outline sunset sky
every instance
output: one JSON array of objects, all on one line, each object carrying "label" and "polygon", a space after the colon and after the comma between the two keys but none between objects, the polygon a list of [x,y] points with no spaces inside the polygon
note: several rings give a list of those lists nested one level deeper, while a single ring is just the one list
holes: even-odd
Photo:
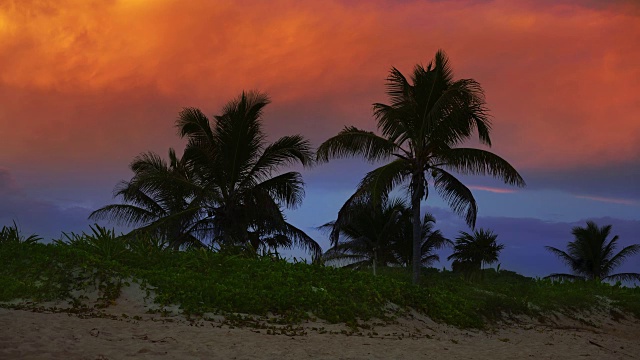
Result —
[{"label": "sunset sky", "polygon": [[[88,213],[113,201],[111,193],[118,181],[132,177],[127,164],[141,152],[151,150],[165,156],[169,147],[183,148],[173,123],[182,107],[198,107],[210,116],[219,113],[223,104],[245,90],[256,89],[269,93],[273,103],[266,108],[264,120],[270,139],[297,132],[309,138],[315,147],[347,125],[375,130],[371,103],[387,101],[383,85],[392,65],[407,74],[417,62],[426,65],[440,48],[449,55],[456,78],[474,78],[484,87],[493,122],[493,150],[517,168],[528,183],[526,189],[510,188],[490,178],[462,177],[479,201],[478,226],[493,229],[506,247],[501,257],[501,267],[534,276],[568,270],[542,247],[550,245],[564,249],[572,227],[593,218],[599,225],[611,224],[622,245],[640,242],[640,2],[634,1],[560,0],[361,1],[79,0],[0,0],[0,226],[16,223],[27,233],[37,233],[49,240],[69,231],[89,231]],[[326,250],[329,241],[313,228],[335,218],[337,211],[371,165],[356,159],[337,161],[302,172],[307,184],[304,206],[287,214],[289,221],[311,234]],[[433,194],[422,208],[436,215],[437,227],[451,238],[468,227]],[[620,270],[640,272],[640,255],[630,259]]]}]

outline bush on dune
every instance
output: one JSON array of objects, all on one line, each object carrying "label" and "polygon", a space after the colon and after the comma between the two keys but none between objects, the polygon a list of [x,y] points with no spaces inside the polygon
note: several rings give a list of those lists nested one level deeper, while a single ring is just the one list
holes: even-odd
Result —
[{"label": "bush on dune", "polygon": [[[73,241],[51,243],[25,242],[0,245],[0,260],[3,264],[0,273],[0,302],[22,298],[40,301],[69,298],[73,291],[97,282],[103,285],[103,307],[116,297],[125,280],[132,277],[155,288],[159,305],[179,304],[185,313],[195,315],[211,312],[224,314],[243,313],[259,315],[276,314],[282,316],[282,321],[295,322],[315,316],[329,321],[356,324],[360,320],[398,315],[390,312],[388,304],[395,304],[401,309],[412,308],[429,316],[435,320],[461,327],[481,328],[489,322],[501,319],[506,314],[543,315],[552,311],[588,311],[601,305],[601,298],[607,298],[619,309],[640,316],[640,289],[588,282],[563,283],[528,278],[509,271],[485,270],[484,282],[469,283],[450,271],[424,269],[421,286],[411,285],[411,275],[406,268],[381,268],[377,277],[368,270],[357,271],[304,263],[293,263],[267,256],[224,255],[203,248],[177,252],[155,244],[149,239],[134,242],[97,227],[94,233],[70,236]],[[99,246],[106,243],[116,252],[107,252]]]}]

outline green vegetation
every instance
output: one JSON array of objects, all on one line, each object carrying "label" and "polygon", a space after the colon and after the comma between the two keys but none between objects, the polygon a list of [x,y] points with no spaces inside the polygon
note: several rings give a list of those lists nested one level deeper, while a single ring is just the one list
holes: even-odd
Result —
[{"label": "green vegetation", "polygon": [[21,235],[20,231],[17,225],[14,220],[12,227],[7,226],[3,226],[0,230],[0,245],[16,244],[21,243],[35,243],[43,239],[34,234],[27,237]]},{"label": "green vegetation", "polygon": [[[640,245],[632,245],[613,255],[617,237],[606,243],[611,226],[599,228],[594,224],[572,230],[577,240],[569,243],[569,252],[548,248],[568,263],[577,275],[553,274],[552,278],[596,280],[592,281],[557,281],[527,278],[508,271],[481,268],[496,261],[503,246],[496,243],[497,235],[485,229],[459,235],[450,259],[454,259],[453,272],[425,268],[438,258],[433,250],[453,244],[434,228],[435,220],[429,213],[421,218],[420,206],[432,187],[474,228],[478,209],[472,192],[451,173],[491,175],[511,185],[524,186],[524,180],[508,162],[486,150],[458,147],[477,131],[480,142],[490,147],[490,123],[481,86],[472,79],[454,80],[446,55],[440,50],[428,67],[416,66],[409,82],[395,67],[386,82],[390,105],[373,104],[380,135],[348,126],[317,149],[316,160],[325,162],[332,158],[359,155],[372,162],[388,162],[365,175],[355,192],[341,208],[335,221],[324,225],[331,233],[332,248],[323,255],[319,244],[286,220],[282,210],[299,207],[305,192],[301,173],[284,169],[289,166],[310,166],[315,158],[309,142],[300,135],[284,136],[268,144],[262,125],[262,112],[270,99],[259,92],[242,93],[210,121],[198,108],[185,108],[175,124],[187,143],[182,158],[169,148],[169,162],[152,152],[140,154],[130,165],[134,177],[118,184],[114,194],[123,201],[94,211],[89,218],[110,220],[136,229],[123,236],[97,225],[88,233],[68,234],[48,245],[35,235],[24,237],[16,226],[0,228],[0,302],[21,299],[38,303],[51,300],[69,301],[75,311],[90,311],[82,291],[94,287],[100,292],[96,307],[110,307],[130,280],[153,290],[159,307],[178,304],[187,315],[202,315],[206,313],[276,315],[287,324],[315,317],[356,326],[360,320],[375,318],[387,320],[412,308],[435,320],[462,327],[480,328],[493,321],[520,314],[545,318],[556,312],[568,314],[600,308],[619,314],[618,310],[640,316],[640,288],[627,288],[600,282],[609,279],[640,279],[640,274],[610,274],[626,257],[640,251]],[[277,250],[296,246],[309,251],[313,264],[284,261]],[[387,198],[394,187],[406,184],[411,204]],[[324,266],[323,261],[344,260],[354,269]]]},{"label": "green vegetation", "polygon": [[338,219],[347,215],[352,202],[365,200],[378,201],[399,185],[408,184],[412,210],[413,268],[413,283],[419,283],[421,256],[420,204],[428,197],[430,183],[455,212],[464,217],[469,226],[474,226],[477,214],[477,204],[471,191],[449,171],[453,171],[464,174],[490,175],[512,185],[524,186],[525,182],[515,168],[499,156],[481,149],[458,147],[471,137],[474,131],[478,132],[479,141],[486,146],[491,146],[490,132],[491,126],[482,88],[475,80],[469,79],[454,80],[447,56],[441,50],[436,53],[435,58],[426,68],[417,64],[409,81],[397,68],[393,67],[387,80],[387,94],[391,104],[374,104],[374,115],[381,135],[347,126],[335,136],[325,141],[317,150],[317,160],[322,161],[350,156],[361,156],[374,164],[384,160],[388,163],[368,173],[361,181],[356,191],[347,201],[338,214]]},{"label": "green vegetation", "polygon": [[[130,278],[154,289],[159,307],[178,303],[186,314],[196,316],[209,312],[226,314],[241,313],[264,315],[270,313],[280,315],[281,321],[292,323],[315,317],[357,326],[358,321],[374,318],[389,319],[410,307],[436,320],[457,326],[480,328],[490,322],[512,315],[524,314],[537,317],[551,316],[553,311],[568,313],[593,310],[607,305],[607,299],[620,311],[640,316],[640,288],[627,288],[595,282],[557,282],[527,278],[508,271],[485,270],[484,281],[471,284],[452,272],[423,268],[422,286],[411,285],[411,275],[407,268],[380,267],[378,276],[373,276],[368,269],[361,271],[303,263],[293,263],[269,256],[258,256],[251,252],[235,255],[228,255],[202,248],[177,251],[163,243],[147,238],[118,237],[112,232],[96,225],[89,234],[71,234],[53,243],[0,241],[0,301],[27,299],[38,302],[58,299],[71,301],[78,311],[90,310],[82,307],[82,301],[73,293],[92,285],[101,291],[97,307],[107,307],[116,300],[121,289]],[[390,310],[390,303],[399,306],[399,312]]]}]

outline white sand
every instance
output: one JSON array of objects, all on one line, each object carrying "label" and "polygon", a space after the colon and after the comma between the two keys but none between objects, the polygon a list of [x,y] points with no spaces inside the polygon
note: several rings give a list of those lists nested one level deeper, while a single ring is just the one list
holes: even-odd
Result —
[{"label": "white sand", "polygon": [[392,324],[370,323],[374,328],[360,330],[362,334],[344,335],[339,332],[351,333],[347,326],[322,323],[304,323],[287,332],[290,335],[270,335],[273,330],[231,326],[219,316],[209,320],[188,321],[182,316],[165,317],[144,313],[149,306],[138,287],[124,289],[116,304],[100,313],[102,317],[78,316],[65,313],[0,309],[0,359],[192,359],[416,359],[423,358],[446,359],[574,359],[588,357],[594,359],[629,359],[640,358],[640,321],[631,317],[616,322],[603,315],[591,316],[587,319],[597,326],[586,326],[581,322],[561,316],[544,324],[537,323],[530,319],[509,325],[502,325],[488,331],[469,331],[438,324],[423,316],[415,313]]}]

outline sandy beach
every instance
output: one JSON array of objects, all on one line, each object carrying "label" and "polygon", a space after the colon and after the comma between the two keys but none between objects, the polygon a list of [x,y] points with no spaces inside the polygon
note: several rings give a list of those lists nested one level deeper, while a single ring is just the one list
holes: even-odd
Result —
[{"label": "sandy beach", "polygon": [[456,359],[574,359],[586,357],[596,359],[640,359],[640,321],[629,316],[614,320],[609,316],[592,314],[585,317],[585,322],[563,316],[551,316],[542,323],[529,319],[518,319],[483,331],[459,329],[434,322],[422,315],[413,313],[386,324],[370,320],[364,328],[354,331],[345,326],[318,322],[307,322],[293,326],[277,325],[261,322],[259,327],[239,326],[219,316],[212,316],[205,319],[188,319],[178,314],[150,314],[145,311],[149,306],[136,289],[125,289],[118,302],[109,308],[85,314],[58,312],[63,306],[25,310],[0,308],[0,359],[122,359],[129,358],[152,359],[407,359],[415,358]]}]

